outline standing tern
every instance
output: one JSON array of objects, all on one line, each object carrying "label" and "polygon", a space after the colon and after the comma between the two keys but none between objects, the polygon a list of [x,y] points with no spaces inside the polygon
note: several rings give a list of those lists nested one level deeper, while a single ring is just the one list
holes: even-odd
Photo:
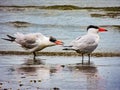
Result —
[{"label": "standing tern", "polygon": [[62,50],[73,50],[77,52],[77,53],[81,53],[82,55],[82,63],[83,65],[84,55],[84,54],[88,54],[88,62],[90,65],[90,54],[97,48],[99,40],[99,37],[98,32],[104,32],[108,30],[105,29],[97,26],[91,25],[87,27],[87,34],[83,36],[77,38],[71,42],[69,46],[64,46],[67,47]]},{"label": "standing tern", "polygon": [[15,42],[20,45],[21,45],[21,47],[25,49],[34,54],[34,58],[35,60],[36,53],[35,52],[39,51],[47,47],[52,46],[59,45],[63,45],[63,42],[61,40],[57,40],[57,39],[51,36],[49,37],[47,37],[40,33],[33,33],[27,34],[18,33],[14,34],[14,36],[8,35],[6,36],[9,38],[1,38],[8,41]]}]

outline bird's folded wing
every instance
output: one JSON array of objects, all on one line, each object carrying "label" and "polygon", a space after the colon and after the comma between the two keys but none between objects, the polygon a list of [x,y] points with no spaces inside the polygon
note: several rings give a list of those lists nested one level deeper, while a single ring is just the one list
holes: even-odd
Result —
[{"label": "bird's folded wing", "polygon": [[74,40],[73,48],[76,49],[82,50],[95,48],[97,45],[97,43],[96,43],[94,38],[88,37],[84,36],[86,37],[81,37],[81,38],[75,41]]},{"label": "bird's folded wing", "polygon": [[24,39],[22,40],[21,40],[19,44],[23,47],[27,49],[31,49],[37,46],[36,40]]},{"label": "bird's folded wing", "polygon": [[[23,47],[27,49],[31,49],[37,46],[37,41],[38,39],[44,37],[39,33],[35,33],[33,34],[28,34],[24,35],[22,34],[18,34],[17,38],[16,39],[17,44],[18,43]],[[19,37],[18,38],[18,36],[19,36]]]}]

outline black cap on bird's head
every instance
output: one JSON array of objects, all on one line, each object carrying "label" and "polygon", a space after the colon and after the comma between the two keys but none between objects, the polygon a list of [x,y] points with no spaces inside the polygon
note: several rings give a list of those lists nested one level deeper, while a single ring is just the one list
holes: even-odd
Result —
[{"label": "black cap on bird's head", "polygon": [[91,28],[93,28],[98,29],[99,27],[98,26],[90,25],[87,27],[87,31]]},{"label": "black cap on bird's head", "polygon": [[51,36],[50,37],[49,41],[50,41],[56,44],[57,45],[63,45],[63,42],[61,40],[57,40],[57,39]]},{"label": "black cap on bird's head", "polygon": [[94,29],[98,29],[98,33],[99,32],[109,31],[105,29],[97,26],[91,25],[90,24],[87,28],[87,31],[92,28]]},{"label": "black cap on bird's head", "polygon": [[50,35],[50,39],[49,39],[51,42],[55,42],[56,40],[56,38],[55,38],[51,36]]}]

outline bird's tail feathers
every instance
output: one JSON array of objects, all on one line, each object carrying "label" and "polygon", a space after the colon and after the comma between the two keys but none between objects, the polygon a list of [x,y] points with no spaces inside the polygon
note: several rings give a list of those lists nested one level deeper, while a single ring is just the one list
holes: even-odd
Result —
[{"label": "bird's tail feathers", "polygon": [[11,42],[15,41],[16,38],[12,36],[8,35],[7,34],[8,38],[1,38],[4,40],[11,41]]}]

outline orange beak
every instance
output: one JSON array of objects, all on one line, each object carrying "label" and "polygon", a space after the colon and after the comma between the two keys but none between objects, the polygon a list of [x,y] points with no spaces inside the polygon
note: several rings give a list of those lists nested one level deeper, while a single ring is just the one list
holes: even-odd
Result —
[{"label": "orange beak", "polygon": [[64,43],[60,40],[56,40],[55,43],[57,45],[63,45]]},{"label": "orange beak", "polygon": [[102,32],[109,31],[103,28],[99,28],[99,32]]}]

